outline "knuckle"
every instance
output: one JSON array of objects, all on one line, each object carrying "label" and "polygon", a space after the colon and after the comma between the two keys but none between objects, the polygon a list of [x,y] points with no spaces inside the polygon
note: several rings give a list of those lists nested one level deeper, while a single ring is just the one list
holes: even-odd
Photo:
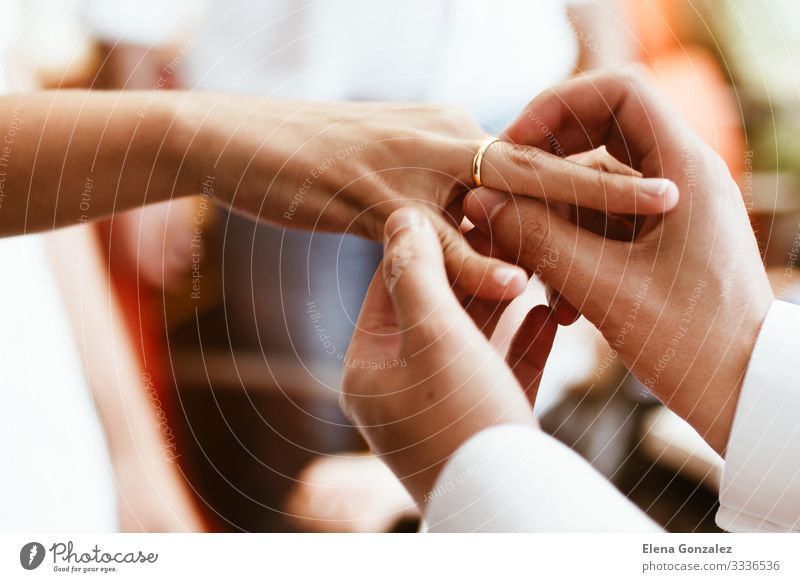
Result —
[{"label": "knuckle", "polygon": [[649,67],[641,63],[631,63],[627,65],[627,67],[630,74],[637,82],[649,83],[650,75],[650,71]]},{"label": "knuckle", "polygon": [[601,73],[599,73],[599,78],[601,81],[605,81],[613,85],[625,85],[630,82],[632,76],[628,73],[628,69],[623,67],[614,67],[605,70]]},{"label": "knuckle", "polygon": [[638,64],[628,64],[628,65],[611,68],[601,73],[599,80],[606,82],[610,86],[614,86],[623,87],[627,92],[637,93],[643,90],[651,84],[648,71],[644,65]]},{"label": "knuckle", "polygon": [[446,269],[450,274],[456,284],[463,281],[466,274],[470,273],[470,261],[474,259],[465,250],[463,241],[455,236],[448,234],[441,237],[442,250],[445,262]]},{"label": "knuckle", "polygon": [[702,140],[694,135],[688,137],[691,141],[687,149],[688,153],[683,156],[687,162],[684,168],[684,175],[689,176],[693,174],[698,175],[717,176],[729,174],[728,166],[719,154],[710,146]]},{"label": "knuckle", "polygon": [[503,142],[502,147],[498,148],[503,156],[503,159],[513,165],[526,169],[534,168],[541,164],[544,152],[538,148],[521,146]]},{"label": "knuckle", "polygon": [[463,260],[464,240],[458,232],[448,228],[440,231],[439,236],[442,252],[445,258],[445,262],[448,264],[456,260],[461,261]]},{"label": "knuckle", "polygon": [[[663,254],[664,243],[662,237],[654,237],[652,238],[645,238],[636,242],[636,244],[630,245],[629,250],[632,264],[646,264],[653,261],[654,259],[658,260],[659,253]],[[624,276],[620,273],[619,278]]]},{"label": "knuckle", "polygon": [[601,199],[605,197],[608,190],[613,189],[617,186],[617,180],[615,176],[609,175],[602,171],[596,168],[586,168],[584,171],[587,177],[587,184],[589,187],[588,195],[594,195]]},{"label": "knuckle", "polygon": [[544,219],[537,214],[526,212],[521,212],[519,218],[519,223],[520,244],[519,251],[523,260],[529,261],[533,260],[537,260],[542,251],[547,245],[549,238],[549,229]]},{"label": "knuckle", "polygon": [[649,77],[649,73],[647,67],[641,64],[635,63],[627,65],[619,70],[619,75],[624,78],[625,82],[629,87],[636,88],[647,86],[650,84]]},{"label": "knuckle", "polygon": [[538,175],[544,165],[546,153],[536,148],[516,145],[503,142],[499,142],[491,147],[495,149],[492,156],[484,160],[484,168],[491,169],[496,174],[500,181],[498,185],[501,190],[513,191],[526,191],[531,189],[532,177]]},{"label": "knuckle", "polygon": [[608,173],[597,171],[595,172],[596,192],[598,199],[598,203],[603,202],[607,208],[616,208],[620,205],[627,208],[634,203],[637,191],[636,182],[634,178],[618,174]]},{"label": "knuckle", "polygon": [[698,138],[698,147],[702,147],[706,154],[706,157],[711,167],[716,171],[723,174],[727,174],[730,172],[727,164],[717,151],[716,151],[709,145]]}]

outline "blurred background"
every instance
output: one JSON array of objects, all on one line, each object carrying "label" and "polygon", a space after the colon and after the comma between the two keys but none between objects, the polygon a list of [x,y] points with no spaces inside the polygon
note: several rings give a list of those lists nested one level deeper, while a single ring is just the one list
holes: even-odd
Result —
[{"label": "blurred background", "polygon": [[[656,84],[702,137],[722,155],[741,186],[778,298],[800,301],[796,263],[800,246],[800,4],[791,0],[629,0],[565,1],[333,0],[208,1],[172,0],[0,0],[5,16],[0,22],[13,88],[85,88],[151,91],[202,90],[310,100],[376,100],[450,102],[472,111],[488,131],[497,132],[539,91],[581,71],[638,61],[648,67]],[[108,441],[119,497],[120,526],[126,531],[416,531],[419,518],[409,497],[379,460],[371,458],[336,404],[341,364],[365,289],[381,257],[377,245],[349,237],[303,233],[256,224],[213,206],[208,191],[198,196],[119,215],[91,230],[91,284],[114,295],[111,313],[129,340],[108,339],[108,326],[81,323],[92,344],[129,351],[128,375],[110,374],[103,349],[84,350],[89,384]],[[690,427],[659,404],[619,363],[613,350],[582,320],[559,333],[536,406],[544,428],[579,451],[628,496],[670,531],[713,531],[721,460]],[[133,420],[115,423],[123,407]]]}]

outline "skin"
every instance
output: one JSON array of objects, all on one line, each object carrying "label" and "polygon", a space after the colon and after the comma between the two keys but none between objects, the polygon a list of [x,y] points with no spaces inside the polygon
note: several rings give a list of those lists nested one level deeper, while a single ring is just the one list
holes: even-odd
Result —
[{"label": "skin", "polygon": [[[397,520],[398,514],[417,509],[406,492],[382,462],[372,456],[357,456],[350,458],[320,458],[305,469],[288,500],[287,511],[302,529],[313,531],[385,531]],[[191,264],[187,239],[193,235],[195,204],[190,197],[156,205],[114,216],[114,239],[122,242],[120,248],[129,255],[128,263],[138,266],[142,278],[152,285],[167,289],[187,274]],[[109,89],[148,89],[164,81],[164,71],[179,52],[178,47],[157,48],[116,43],[103,47],[103,67],[93,87]],[[622,34],[597,37],[611,24],[619,28],[619,22],[611,22],[614,10],[598,9],[594,5],[575,8],[572,20],[583,39],[578,66],[581,70],[595,66],[597,41],[603,46],[602,57],[614,56],[621,61],[629,61]],[[487,320],[480,329],[488,331],[506,302],[471,301],[468,308],[474,318],[482,316]],[[569,158],[573,161],[610,172],[627,173],[627,166],[619,172],[613,158],[592,153]],[[566,324],[578,316],[574,308],[554,294],[555,314]],[[479,232],[474,231],[466,236],[478,252],[483,241],[478,239]],[[452,207],[462,208],[459,199],[448,209],[455,225],[461,218]],[[167,82],[171,89],[188,86],[178,78],[170,77]],[[363,480],[361,493],[352,494],[359,484],[359,479]],[[469,293],[459,292],[461,298],[467,298]]]},{"label": "skin", "polygon": [[[443,251],[444,264],[462,299],[478,296],[469,308],[489,329],[500,302],[521,293],[527,277],[521,269],[473,249],[477,236],[462,237],[455,222],[441,211],[460,199],[472,184],[471,161],[479,143],[486,137],[472,118],[450,108],[368,103],[330,104],[273,101],[259,98],[176,92],[147,92],[53,91],[0,97],[0,130],[4,134],[0,172],[0,235],[16,235],[99,219],[126,210],[208,191],[222,204],[253,217],[289,227],[349,232],[376,239],[381,237],[387,217],[399,207],[413,206],[423,213]],[[660,213],[678,202],[674,185],[605,173],[531,148],[506,142],[494,144],[484,156],[482,181],[490,186],[561,203],[576,202],[579,193],[583,204],[627,212]],[[520,369],[528,360],[525,348],[511,351]],[[543,310],[527,326],[542,327]],[[443,457],[431,459],[433,468]]]},{"label": "skin", "polygon": [[[602,216],[579,208],[569,219],[555,206],[485,188],[475,189],[464,201],[465,214],[483,235],[468,234],[483,252],[514,259],[541,278],[599,328],[627,366],[670,408],[690,422],[715,450],[724,454],[743,378],[759,331],[773,298],[740,193],[720,158],[687,130],[640,74],[624,72],[599,74],[570,81],[537,98],[507,132],[511,140],[548,147],[533,119],[545,120],[565,155],[606,146],[611,154],[645,176],[666,176],[681,188],[681,202],[667,215],[648,218],[640,228],[620,229],[615,215]],[[510,362],[501,361],[448,286],[441,253],[430,227],[404,210],[392,215],[387,223],[384,270],[371,287],[346,361],[378,363],[400,358],[408,364],[403,368],[349,365],[344,377],[342,405],[375,452],[382,456],[422,506],[443,463],[471,436],[493,424],[534,422],[523,392],[537,383],[551,347],[555,312],[533,310],[518,333]]]},{"label": "skin", "polygon": [[[548,147],[530,120],[544,120],[562,151],[569,154],[605,145],[612,155],[648,177],[665,177],[674,181],[682,193],[679,205],[662,217],[650,217],[634,240],[612,240],[548,211],[541,203],[489,189],[476,189],[465,200],[465,215],[504,251],[530,270],[538,268],[541,278],[600,329],[625,364],[657,397],[691,424],[719,453],[724,455],[743,379],[757,336],[773,298],[742,198],[723,161],[684,126],[644,77],[634,72],[593,74],[563,84],[537,97],[507,132],[517,142]],[[542,263],[544,255],[559,259]]]},{"label": "skin", "polygon": [[[139,92],[57,91],[0,97],[0,130],[8,138],[0,203],[0,234],[8,235],[47,229],[104,217],[116,212],[212,189],[217,201],[255,218],[294,228],[347,232],[379,240],[387,217],[398,208],[411,205],[421,209],[430,219],[444,248],[447,271],[462,291],[493,299],[512,297],[522,291],[526,277],[521,269],[475,252],[441,211],[472,186],[471,161],[479,143],[486,137],[472,118],[451,108],[394,104],[284,102],[252,97],[176,92]],[[600,172],[527,146],[503,142],[489,147],[481,169],[484,185],[559,202],[575,202],[579,192],[584,205],[629,212],[660,213],[678,202],[674,184]],[[91,199],[84,205],[87,189]]]},{"label": "skin", "polygon": [[448,282],[442,248],[432,222],[418,209],[408,208],[395,211],[386,223],[385,258],[369,289],[345,361],[341,404],[346,414],[362,432],[373,451],[387,463],[422,507],[441,467],[462,442],[481,429],[500,423],[534,423],[531,403],[525,392],[535,393],[557,326],[546,306],[538,306],[527,316],[514,340],[505,362],[490,344],[486,334],[491,332],[494,311],[488,303],[469,301],[474,319],[466,310]]}]

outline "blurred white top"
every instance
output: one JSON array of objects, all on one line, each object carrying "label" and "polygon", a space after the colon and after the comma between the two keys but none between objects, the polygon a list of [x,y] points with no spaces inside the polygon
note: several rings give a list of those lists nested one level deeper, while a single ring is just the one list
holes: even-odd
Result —
[{"label": "blurred white top", "polygon": [[538,92],[569,75],[577,62],[577,44],[566,15],[567,0],[403,0],[271,0],[267,2],[214,0],[193,3],[186,0],[90,0],[89,21],[95,35],[108,42],[123,42],[147,46],[182,45],[173,63],[188,87],[300,99],[446,102],[464,106],[488,126],[506,122]]},{"label": "blurred white top", "polygon": [[39,531],[117,531],[116,496],[103,434],[97,419],[69,321],[45,249],[44,235],[0,239],[0,270],[3,280],[0,290],[0,441],[0,469],[4,476],[0,481],[0,532]]},{"label": "blurred white top", "polygon": [[[0,239],[0,436],[0,532],[43,531],[117,531],[115,490],[103,436],[92,402],[71,328],[46,252],[43,235]],[[0,52],[0,95],[8,91],[5,76],[5,56],[21,23],[13,17],[19,13],[13,0],[0,0]],[[4,135],[1,139],[3,144],[14,136]]]}]

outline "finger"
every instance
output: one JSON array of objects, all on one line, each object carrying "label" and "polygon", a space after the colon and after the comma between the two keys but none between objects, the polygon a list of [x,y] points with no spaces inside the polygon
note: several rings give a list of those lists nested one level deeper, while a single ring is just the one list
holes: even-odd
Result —
[{"label": "finger", "polygon": [[654,216],[646,217],[622,214],[610,214],[592,209],[573,207],[570,216],[570,221],[587,230],[610,239],[630,242],[637,238],[642,232],[648,220],[654,226],[659,223],[659,217]]},{"label": "finger", "polygon": [[[682,143],[689,139],[695,139],[671,107],[658,94],[643,72],[629,70],[623,71],[594,73],[577,77],[542,93],[531,102],[505,132],[510,141],[542,148],[559,156],[571,155],[605,145],[612,156],[647,176],[677,175],[662,167],[660,151],[674,152],[681,151]],[[681,163],[680,155],[669,163]]]},{"label": "finger", "polygon": [[526,195],[540,198],[550,203],[562,202],[609,212],[640,214],[661,214],[674,208],[678,201],[678,189],[674,182],[661,178],[648,178],[601,171],[549,153],[539,148],[517,145],[505,142],[497,142],[486,150],[481,167],[481,179],[484,186],[520,195]]},{"label": "finger", "polygon": [[460,231],[464,232],[461,227],[464,221],[463,206],[463,202],[466,192],[458,196],[451,201],[444,210],[444,215],[450,222],[454,226]]},{"label": "finger", "polygon": [[546,284],[545,289],[547,298],[551,313],[557,323],[564,326],[572,325],[580,318],[580,312],[560,295],[552,286]]},{"label": "finger", "polygon": [[499,245],[493,243],[490,237],[478,229],[474,228],[463,235],[466,240],[474,250],[484,256],[494,258],[507,263],[510,261],[510,257],[503,250]]},{"label": "finger", "polygon": [[[438,236],[427,215],[414,208],[403,208],[394,212],[386,222],[384,242],[384,257],[382,265],[383,280],[392,302],[398,325],[405,336],[412,337],[416,334],[425,335],[432,330],[438,333],[467,318],[450,286],[445,266],[445,260]],[[426,337],[427,342],[434,338]]]},{"label": "finger", "polygon": [[[479,329],[483,332],[486,337],[491,337],[500,318],[510,301],[487,300],[457,292],[455,292],[465,310]],[[475,250],[482,255],[492,257],[508,263],[509,258],[502,250],[498,244],[493,244],[490,238],[478,229],[474,228],[463,236]]]},{"label": "finger", "polygon": [[493,258],[485,256],[474,250],[460,232],[452,227],[443,216],[428,214],[428,218],[437,230],[441,246],[444,251],[444,261],[446,270],[456,286],[466,294],[492,300],[500,300],[513,298],[523,291],[527,281],[527,276],[523,269]]},{"label": "finger", "polygon": [[[491,239],[478,229],[471,225],[471,230],[463,234],[464,237],[473,249],[481,255],[486,257],[490,257],[502,261],[512,267],[510,259],[497,244],[492,244]],[[477,314],[470,311],[470,306],[474,303],[479,303],[483,305],[507,305],[511,298],[505,300],[485,299],[466,292],[456,285],[453,290],[462,305],[474,319]]]},{"label": "finger", "polygon": [[[489,234],[498,245],[519,264],[551,285],[570,303],[588,316],[585,305],[589,290],[605,297],[614,296],[614,285],[625,267],[625,255],[629,248],[622,243],[606,239],[586,230],[551,212],[540,202],[527,198],[510,195],[486,188],[472,190],[465,202],[465,215],[482,231]],[[592,305],[598,308],[599,302],[595,301]]]},{"label": "finger", "polygon": [[511,344],[507,360],[509,365],[525,391],[531,404],[535,404],[535,399],[544,369],[554,341],[558,326],[548,307],[543,305],[538,305],[528,313]]},{"label": "finger", "polygon": [[355,367],[378,359],[393,358],[399,353],[400,341],[400,332],[395,314],[393,303],[385,285],[381,268],[375,273],[368,289],[351,340],[345,360],[346,364]]},{"label": "finger", "polygon": [[591,151],[573,155],[568,157],[568,159],[579,164],[597,169],[602,171],[637,177],[642,177],[641,173],[616,159],[607,150],[604,145]]},{"label": "finger", "polygon": [[357,425],[362,423],[359,419],[359,396],[372,394],[376,380],[374,376],[380,368],[380,363],[399,359],[402,340],[402,336],[398,327],[393,305],[384,283],[380,267],[373,278],[369,287],[344,360],[344,370],[339,404],[345,416]]},{"label": "finger", "polygon": [[505,301],[489,301],[473,298],[467,300],[462,302],[464,309],[478,328],[487,338],[491,338],[509,302]]}]

